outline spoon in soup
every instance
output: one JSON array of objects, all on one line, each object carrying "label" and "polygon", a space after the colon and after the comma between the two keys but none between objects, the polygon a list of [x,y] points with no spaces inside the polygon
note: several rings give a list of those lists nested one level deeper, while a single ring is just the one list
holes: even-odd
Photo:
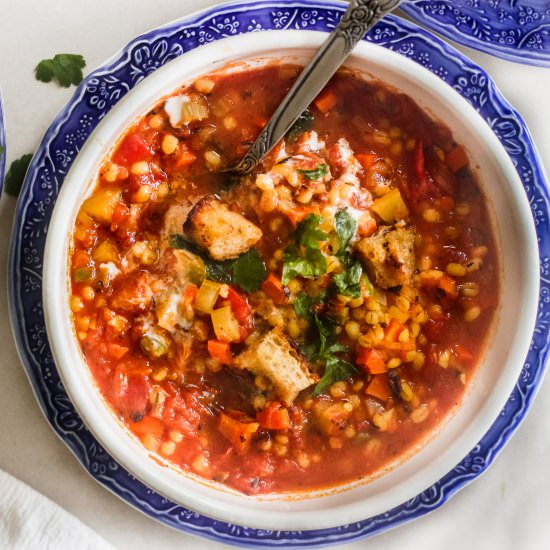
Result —
[{"label": "spoon in soup", "polygon": [[244,156],[237,164],[226,171],[238,176],[250,173],[260,161],[285,135],[294,123],[321,91],[364,35],[382,18],[400,4],[401,0],[350,0],[350,5],[335,28],[330,34],[310,62],[303,70],[256,140]]}]

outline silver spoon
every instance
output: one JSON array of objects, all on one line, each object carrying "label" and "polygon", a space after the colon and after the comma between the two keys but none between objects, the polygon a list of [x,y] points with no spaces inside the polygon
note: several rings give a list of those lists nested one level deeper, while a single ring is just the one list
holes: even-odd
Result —
[{"label": "silver spoon", "polygon": [[350,5],[335,28],[300,75],[244,157],[234,166],[227,171],[237,175],[243,175],[252,171],[258,163],[285,135],[292,125],[320,92],[348,56],[359,40],[384,16],[398,6],[401,0],[350,0]]}]

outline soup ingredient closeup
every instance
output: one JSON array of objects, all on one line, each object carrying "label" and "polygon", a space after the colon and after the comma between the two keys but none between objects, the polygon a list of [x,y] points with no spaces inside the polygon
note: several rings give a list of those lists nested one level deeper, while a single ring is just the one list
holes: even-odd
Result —
[{"label": "soup ingredient closeup", "polygon": [[485,199],[470,169],[467,155],[445,126],[430,119],[410,98],[375,81],[366,81],[351,72],[340,71],[253,175],[235,181],[220,170],[240,159],[298,75],[300,67],[276,64],[229,74],[216,72],[180,89],[128,129],[102,167],[95,191],[83,202],[75,224],[70,270],[75,331],[89,366],[107,403],[147,449],[160,454],[181,468],[249,494],[323,488],[370,477],[414,449],[459,403],[478,363],[498,301],[498,264]]}]

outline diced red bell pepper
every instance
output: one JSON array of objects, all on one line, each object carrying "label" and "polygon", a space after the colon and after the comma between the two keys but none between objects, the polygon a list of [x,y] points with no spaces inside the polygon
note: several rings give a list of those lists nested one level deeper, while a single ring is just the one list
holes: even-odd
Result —
[{"label": "diced red bell pepper", "polygon": [[229,287],[227,298],[230,304],[233,314],[239,323],[246,326],[251,323],[253,315],[252,309],[245,297],[232,287]]},{"label": "diced red bell pepper", "polygon": [[114,159],[117,164],[132,164],[139,161],[149,160],[153,154],[152,148],[147,141],[137,134],[131,134],[125,138],[119,147]]}]

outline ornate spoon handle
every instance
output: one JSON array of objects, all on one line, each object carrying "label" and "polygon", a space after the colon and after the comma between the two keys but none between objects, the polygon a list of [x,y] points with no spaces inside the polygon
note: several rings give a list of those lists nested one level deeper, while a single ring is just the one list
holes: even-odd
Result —
[{"label": "ornate spoon handle", "polygon": [[402,0],[350,0],[350,5],[335,28],[310,62],[304,69],[290,90],[259,135],[257,139],[239,163],[230,170],[234,173],[241,174],[249,173],[286,133],[300,115],[324,87],[362,37],[386,14],[395,8]]}]

